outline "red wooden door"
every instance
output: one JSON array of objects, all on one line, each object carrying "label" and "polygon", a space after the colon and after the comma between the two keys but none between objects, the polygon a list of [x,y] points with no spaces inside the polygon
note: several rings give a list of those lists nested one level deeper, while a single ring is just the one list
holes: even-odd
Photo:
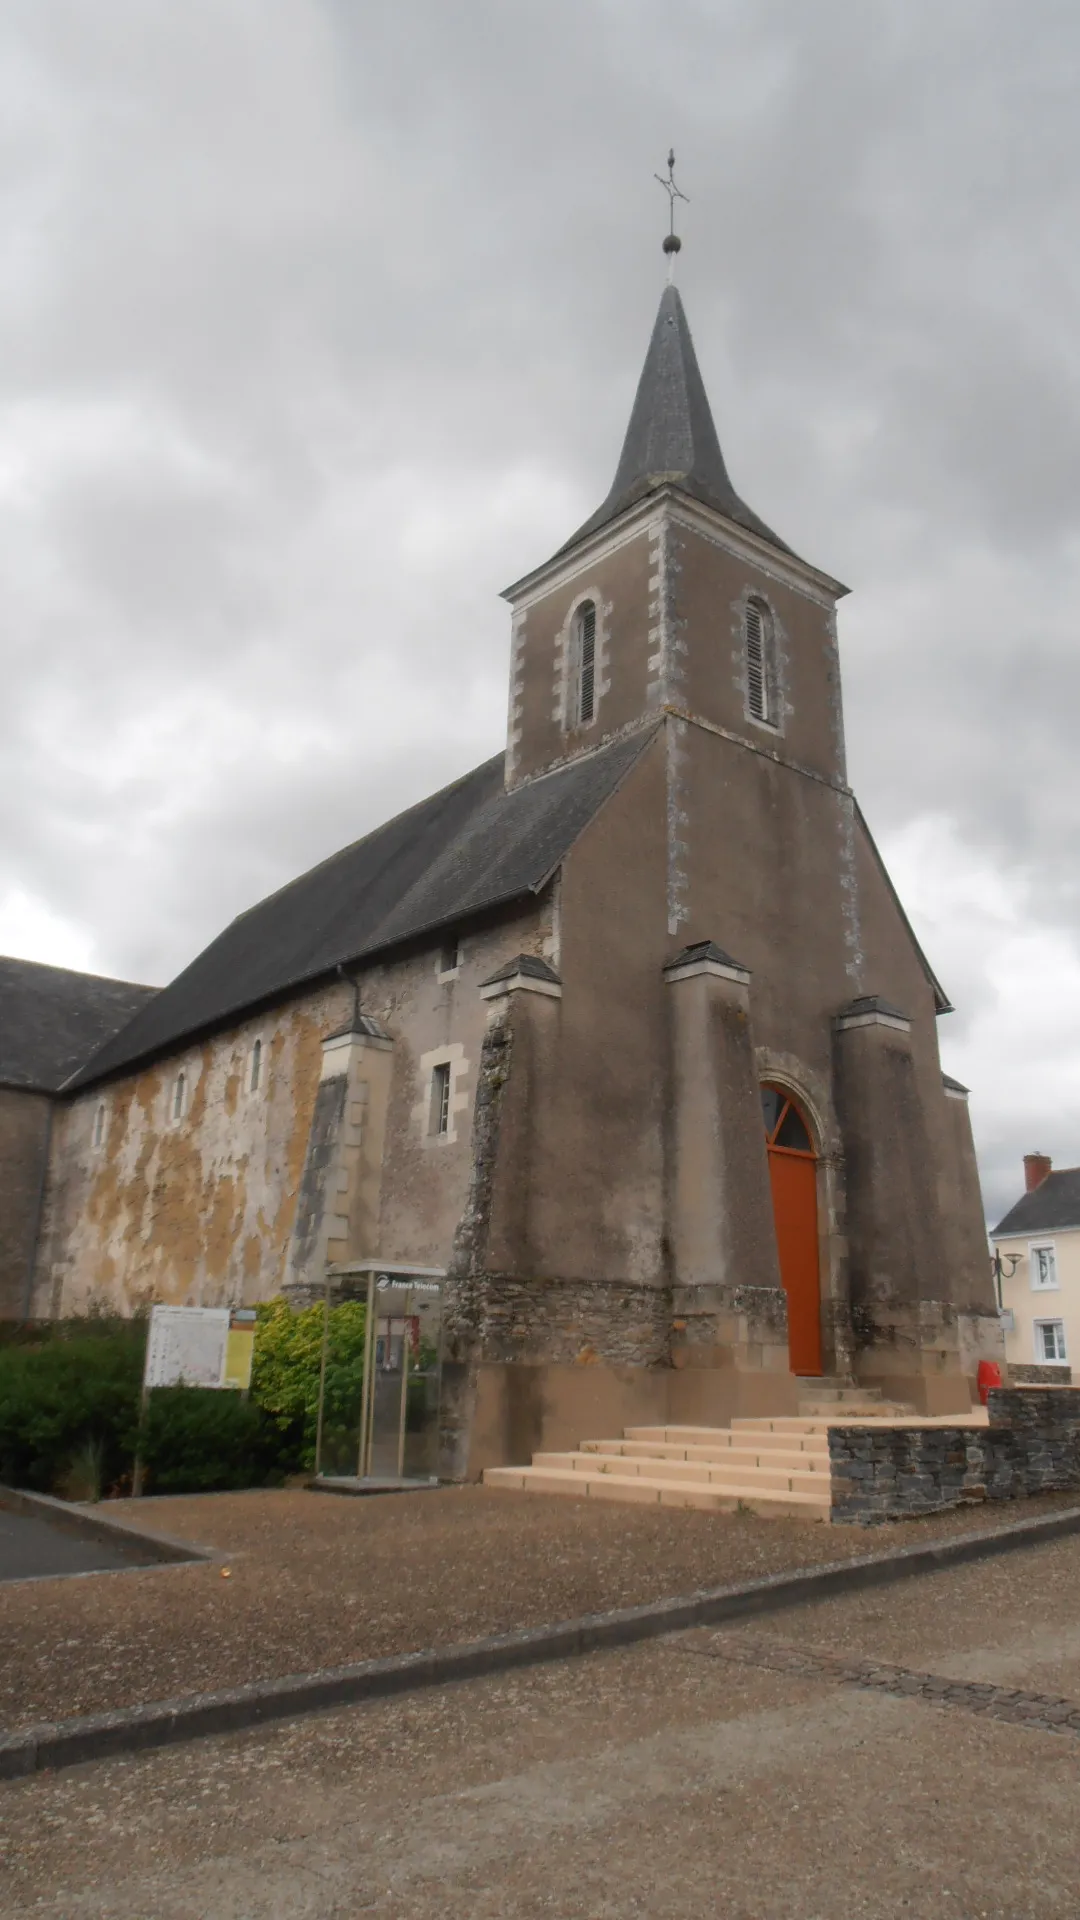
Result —
[{"label": "red wooden door", "polygon": [[769,1167],[780,1274],[787,1295],[789,1330],[789,1354],[792,1371],[800,1375],[821,1375],[822,1369],[816,1161],[808,1128],[793,1100],[782,1090],[766,1087],[762,1094],[767,1137]]}]

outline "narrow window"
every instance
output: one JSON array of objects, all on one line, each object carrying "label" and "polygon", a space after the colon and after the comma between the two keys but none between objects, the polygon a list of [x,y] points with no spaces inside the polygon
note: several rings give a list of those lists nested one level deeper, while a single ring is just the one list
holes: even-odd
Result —
[{"label": "narrow window", "polygon": [[444,974],[454,972],[459,968],[461,957],[460,941],[457,935],[453,934],[445,940],[440,950],[439,963],[439,973]]},{"label": "narrow window", "polygon": [[748,601],[745,611],[745,633],[749,714],[758,721],[771,722],[772,718],[769,678],[769,622],[767,610],[758,602]]},{"label": "narrow window", "polygon": [[578,724],[585,725],[593,721],[595,710],[595,658],[596,612],[595,603],[585,601],[576,614],[577,636],[578,680]]},{"label": "narrow window", "polygon": [[103,1141],[105,1126],[105,1108],[103,1103],[96,1108],[93,1132],[93,1144],[95,1148],[100,1147]]},{"label": "narrow window", "polygon": [[443,1063],[434,1068],[432,1079],[431,1130],[434,1135],[447,1136],[449,1129],[451,1071],[449,1063]]},{"label": "narrow window", "polygon": [[261,1060],[262,1046],[261,1039],[256,1038],[252,1048],[249,1086],[252,1093],[259,1089],[261,1074]]},{"label": "narrow window", "polygon": [[1038,1362],[1053,1363],[1063,1362],[1067,1360],[1064,1324],[1061,1320],[1047,1320],[1035,1322],[1036,1358]]},{"label": "narrow window", "polygon": [[1058,1285],[1056,1266],[1055,1248],[1051,1245],[1033,1246],[1030,1251],[1030,1265],[1031,1285],[1033,1290],[1056,1290]]},{"label": "narrow window", "polygon": [[182,1071],[178,1075],[174,1084],[172,1114],[174,1120],[180,1119],[183,1115],[184,1111],[186,1084],[185,1076]]}]

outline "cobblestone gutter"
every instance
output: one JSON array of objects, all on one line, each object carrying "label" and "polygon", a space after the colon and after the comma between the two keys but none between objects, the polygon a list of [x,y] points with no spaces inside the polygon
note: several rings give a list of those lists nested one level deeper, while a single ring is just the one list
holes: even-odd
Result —
[{"label": "cobblestone gutter", "polygon": [[988,1427],[829,1427],[833,1522],[865,1524],[932,1513],[966,1503],[1080,1489],[1080,1389],[1022,1388],[992,1390],[988,1402]]}]

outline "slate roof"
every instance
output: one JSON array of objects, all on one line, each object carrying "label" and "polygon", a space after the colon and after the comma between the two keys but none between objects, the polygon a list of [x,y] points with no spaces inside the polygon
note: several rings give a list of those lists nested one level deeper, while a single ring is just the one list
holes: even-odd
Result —
[{"label": "slate roof", "polygon": [[1052,1171],[1038,1187],[1022,1196],[992,1231],[993,1237],[1015,1234],[1042,1233],[1061,1228],[1080,1227],[1080,1167]]},{"label": "slate roof", "polygon": [[156,996],[155,988],[8,957],[0,957],[0,1085],[42,1092],[54,1092],[103,1044]]},{"label": "slate roof", "polygon": [[507,792],[504,788],[504,755],[499,755],[325,861],[238,917],[223,933],[70,1080],[71,1091],[154,1056],[353,961],[364,959],[538,891],[639,755],[654,729],[648,728]]},{"label": "slate roof", "polygon": [[526,954],[519,954],[507,962],[482,982],[480,986],[489,986],[497,983],[504,979],[510,979],[519,975],[540,980],[549,984],[561,985],[561,977],[542,957]]},{"label": "slate roof", "polygon": [[738,496],[728,475],[680,295],[674,286],[667,286],[662,295],[614,481],[603,504],[558,551],[563,552],[602,527],[658,487],[672,483],[787,554],[793,551]]}]

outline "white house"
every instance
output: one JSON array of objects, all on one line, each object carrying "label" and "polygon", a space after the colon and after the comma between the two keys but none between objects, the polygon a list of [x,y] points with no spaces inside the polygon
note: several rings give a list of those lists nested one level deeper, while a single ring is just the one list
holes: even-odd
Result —
[{"label": "white house", "polygon": [[1012,1379],[1065,1384],[1070,1381],[1073,1356],[1080,1360],[1080,1166],[1054,1171],[1049,1157],[1035,1152],[1024,1156],[1025,1192],[990,1234],[995,1251],[1000,1256],[1002,1305],[1005,1312],[1006,1357]]}]

